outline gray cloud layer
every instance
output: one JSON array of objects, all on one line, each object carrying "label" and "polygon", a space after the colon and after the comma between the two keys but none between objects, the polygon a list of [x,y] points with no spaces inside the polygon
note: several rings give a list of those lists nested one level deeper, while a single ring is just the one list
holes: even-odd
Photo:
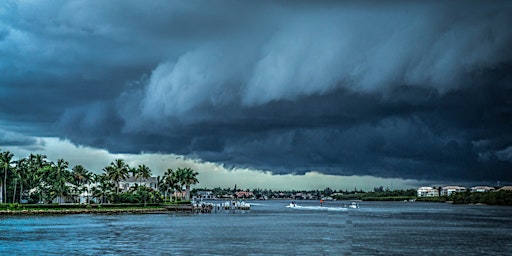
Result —
[{"label": "gray cloud layer", "polygon": [[329,2],[256,2],[222,1],[207,5],[204,1],[107,1],[79,1],[41,2],[3,2],[0,8],[0,119],[16,124],[32,135],[47,134],[69,138],[74,142],[121,152],[155,151],[182,154],[231,165],[260,168],[278,173],[317,171],[334,174],[450,180],[512,180],[512,135],[512,65],[512,34],[508,27],[512,22],[512,5],[507,2],[411,2],[407,1],[352,3]]}]

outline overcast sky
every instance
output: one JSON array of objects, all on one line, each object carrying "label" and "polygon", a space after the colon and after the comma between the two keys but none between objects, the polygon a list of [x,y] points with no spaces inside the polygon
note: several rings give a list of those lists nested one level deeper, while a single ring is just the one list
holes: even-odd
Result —
[{"label": "overcast sky", "polygon": [[[512,3],[508,1],[363,1],[96,1],[7,1],[0,2],[0,149],[26,154],[33,152],[65,157],[96,171],[118,156],[134,162],[164,157],[171,167],[192,163],[200,173],[201,185],[216,185],[215,174],[221,178],[219,186],[253,181],[275,186],[308,188],[334,184],[360,184],[404,187],[415,182],[493,184],[512,182]],[[166,166],[162,164],[154,167],[160,173]]]}]

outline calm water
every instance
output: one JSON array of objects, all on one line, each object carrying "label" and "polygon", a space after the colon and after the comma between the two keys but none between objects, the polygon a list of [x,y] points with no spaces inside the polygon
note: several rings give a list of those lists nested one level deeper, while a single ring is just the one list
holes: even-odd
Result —
[{"label": "calm water", "polygon": [[298,201],[299,208],[287,208],[288,201],[258,201],[253,204],[251,211],[243,213],[201,214],[142,214],[86,215],[24,216],[0,216],[0,255],[512,255],[512,207],[454,205],[439,203],[361,202],[359,209],[340,209],[342,202],[328,202],[320,209],[318,201]]}]

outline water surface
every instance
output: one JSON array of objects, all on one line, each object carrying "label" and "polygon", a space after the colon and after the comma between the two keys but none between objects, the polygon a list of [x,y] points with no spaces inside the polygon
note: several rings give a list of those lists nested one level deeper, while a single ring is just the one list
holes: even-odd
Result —
[{"label": "water surface", "polygon": [[24,216],[0,216],[0,255],[512,255],[512,211],[511,207],[454,205],[440,203],[360,202],[360,209],[342,209],[343,202],[325,202],[321,208],[318,201],[297,201],[299,208],[288,208],[289,201],[256,201],[250,211],[233,213],[225,212],[214,214],[178,214],[174,213],[156,214],[99,214]]}]

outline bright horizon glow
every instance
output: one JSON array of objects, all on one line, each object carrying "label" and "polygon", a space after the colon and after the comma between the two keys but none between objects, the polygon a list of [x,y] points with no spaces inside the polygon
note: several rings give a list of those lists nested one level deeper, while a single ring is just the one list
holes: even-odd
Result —
[{"label": "bright horizon glow", "polygon": [[116,159],[123,159],[129,165],[133,167],[144,164],[151,168],[153,176],[161,176],[168,168],[175,169],[182,167],[189,167],[198,172],[199,183],[192,187],[201,188],[232,188],[236,185],[240,189],[252,189],[256,188],[278,190],[322,190],[328,187],[335,190],[347,190],[351,191],[355,188],[370,192],[375,187],[383,186],[392,189],[404,189],[415,188],[420,182],[416,180],[407,180],[395,178],[382,178],[370,176],[342,176],[322,174],[316,171],[308,172],[304,175],[287,174],[283,175],[275,175],[270,172],[245,168],[236,168],[230,169],[216,163],[206,162],[172,154],[147,153],[133,154],[116,154],[110,153],[106,150],[74,145],[69,141],[51,137],[38,138],[41,142],[42,147],[31,151],[25,148],[16,146],[5,147],[0,150],[10,150],[16,158],[23,158],[28,156],[32,153],[46,155],[48,160],[55,162],[61,158],[69,162],[69,168],[80,164],[90,171],[96,173],[102,173],[102,169]]}]

